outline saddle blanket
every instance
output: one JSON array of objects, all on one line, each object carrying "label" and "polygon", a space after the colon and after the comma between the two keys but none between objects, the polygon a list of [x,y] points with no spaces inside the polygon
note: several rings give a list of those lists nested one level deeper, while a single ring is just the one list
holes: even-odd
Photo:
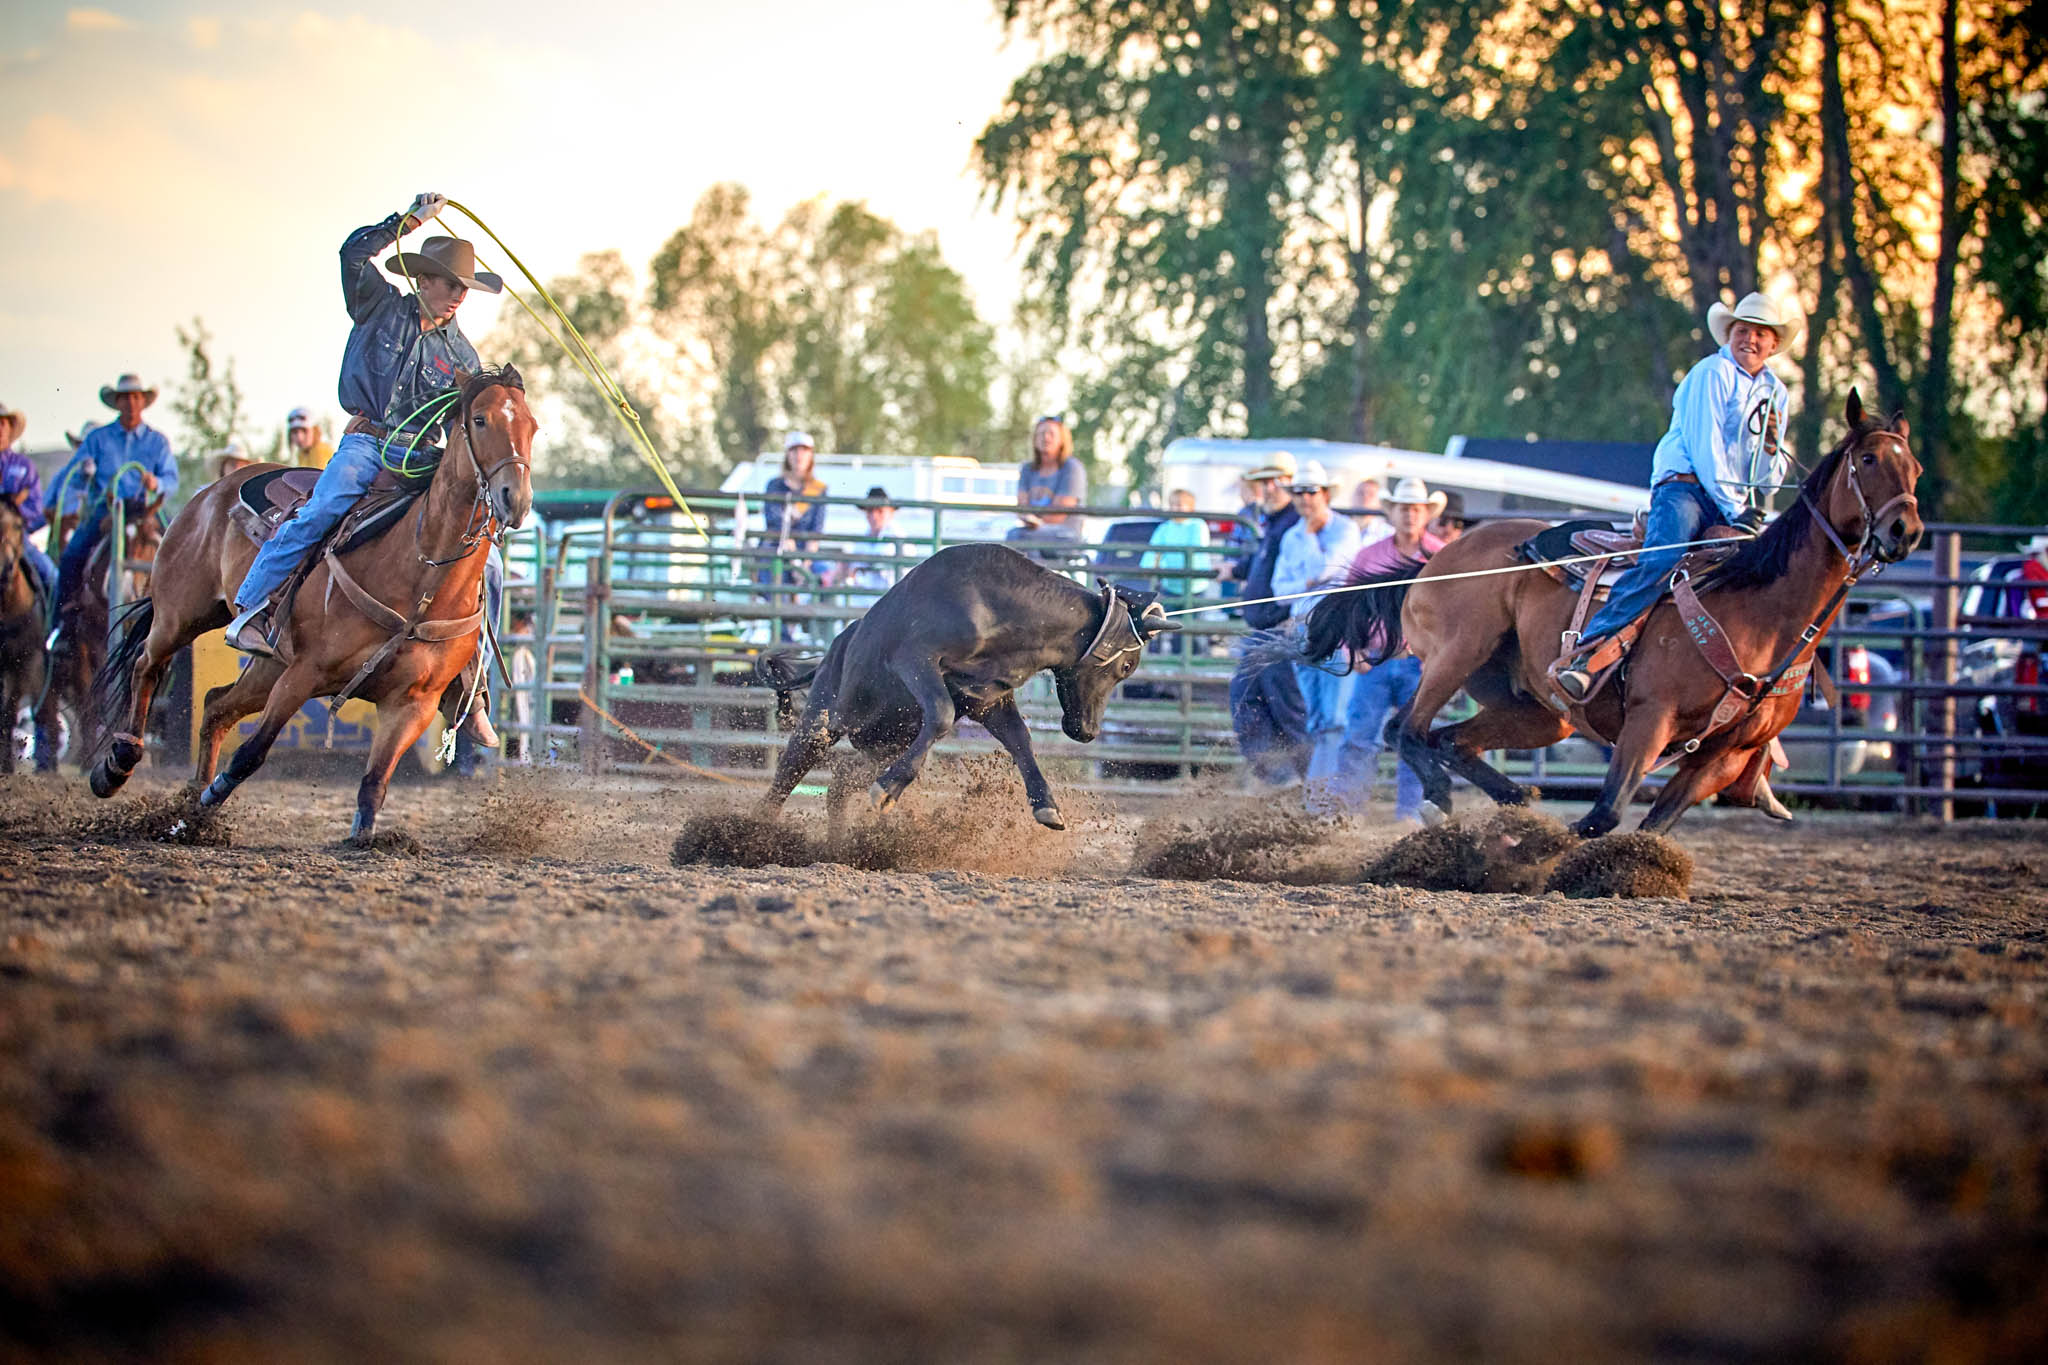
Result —
[{"label": "saddle blanket", "polygon": [[[1542,566],[1547,575],[1569,587],[1580,588],[1589,569],[1600,571],[1595,593],[1603,595],[1612,582],[1635,563],[1635,551],[1642,549],[1640,530],[1617,531],[1606,521],[1574,520],[1550,527],[1516,546],[1518,556],[1526,562]],[[1613,555],[1612,559],[1560,563],[1589,555]]]}]

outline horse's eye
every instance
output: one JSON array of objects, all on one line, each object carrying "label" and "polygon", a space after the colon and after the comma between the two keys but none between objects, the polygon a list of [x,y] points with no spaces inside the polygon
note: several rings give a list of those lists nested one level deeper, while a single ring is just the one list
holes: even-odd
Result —
[{"label": "horse's eye", "polygon": [[1876,458],[1873,452],[1865,452],[1862,457],[1862,463],[1866,466],[1874,465],[1876,462]]},{"label": "horse's eye", "polygon": [[482,416],[476,416],[471,420],[474,426],[482,430],[486,425],[486,418]]}]

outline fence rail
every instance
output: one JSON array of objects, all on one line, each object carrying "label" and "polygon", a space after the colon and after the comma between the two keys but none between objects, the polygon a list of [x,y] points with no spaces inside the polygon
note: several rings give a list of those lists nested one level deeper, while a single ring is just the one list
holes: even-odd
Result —
[{"label": "fence rail", "polygon": [[[902,510],[930,515],[930,533],[903,539],[831,533],[800,546],[747,534],[744,501],[723,493],[690,494],[696,523],[661,509],[659,494],[624,492],[587,523],[527,529],[507,549],[512,569],[500,639],[519,671],[513,696],[497,698],[501,728],[513,739],[515,760],[574,764],[586,771],[703,772],[764,781],[782,742],[771,693],[746,686],[759,651],[779,645],[821,650],[880,594],[851,577],[861,567],[892,576],[953,539],[945,524],[988,526],[992,508],[979,504],[902,501]],[[1965,538],[2011,544],[2030,528],[1934,526],[1930,564],[1902,566],[1861,583],[1830,639],[1835,659],[1858,644],[1888,664],[1867,682],[1839,682],[1858,706],[1809,707],[1783,736],[1795,767],[1773,785],[1798,796],[1952,817],[1960,800],[1972,811],[2041,805],[2048,794],[2048,702],[2038,681],[2018,681],[2007,663],[2048,638],[2048,621],[1960,611],[1965,592],[1978,584],[1963,571]],[[1101,737],[1086,747],[1064,737],[1048,679],[1035,679],[1018,697],[1043,761],[1079,785],[1172,793],[1232,776],[1240,765],[1225,697],[1244,627],[1221,594],[1226,546],[1166,548],[1192,558],[1145,566],[1144,511],[1083,508],[1087,516],[1112,518],[1107,539],[1033,549],[1058,571],[1166,591],[1169,608],[1197,610],[1180,634],[1164,638],[1111,705]],[[1589,794],[1602,780],[1604,754],[1576,739],[1542,753],[1494,755],[1507,770],[1554,793]],[[996,750],[993,740],[969,725],[944,747],[962,751]],[[1218,530],[1250,526],[1234,513],[1199,513]],[[829,506],[858,507],[858,500],[821,498]]]}]

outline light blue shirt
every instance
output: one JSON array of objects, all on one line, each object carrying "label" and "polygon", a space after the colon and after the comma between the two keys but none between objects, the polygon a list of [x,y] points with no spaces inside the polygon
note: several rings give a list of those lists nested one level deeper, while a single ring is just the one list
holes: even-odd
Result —
[{"label": "light blue shirt", "polygon": [[95,468],[92,485],[94,499],[105,499],[109,483],[119,474],[119,493],[124,502],[136,502],[145,496],[141,475],[136,469],[123,469],[131,462],[155,475],[159,483],[156,493],[168,501],[177,491],[179,479],[175,456],[165,434],[143,421],[131,433],[117,421],[94,429],[81,443],[75,459],[93,461]]},{"label": "light blue shirt", "polygon": [[[1693,474],[1731,522],[1748,506],[1767,507],[1770,489],[1751,486],[1783,482],[1791,461],[1782,444],[1787,434],[1788,390],[1767,365],[1754,376],[1744,373],[1726,346],[1693,366],[1674,395],[1672,424],[1654,449],[1652,486],[1676,474]],[[1774,456],[1766,449],[1764,437],[1769,414],[1775,413],[1780,448]]]},{"label": "light blue shirt", "polygon": [[[1311,533],[1305,521],[1299,521],[1283,535],[1272,578],[1272,594],[1278,596],[1301,592],[1320,584],[1337,582],[1348,570],[1349,562],[1363,542],[1360,532],[1349,518],[1333,513],[1321,532]],[[1304,616],[1321,600],[1321,595],[1299,599],[1287,605],[1291,616]]]}]

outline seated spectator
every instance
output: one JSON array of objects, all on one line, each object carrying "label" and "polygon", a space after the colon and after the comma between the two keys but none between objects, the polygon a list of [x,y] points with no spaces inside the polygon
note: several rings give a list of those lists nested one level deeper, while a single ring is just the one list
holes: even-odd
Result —
[{"label": "seated spectator", "polygon": [[860,504],[867,523],[869,538],[850,548],[849,552],[867,556],[866,560],[845,562],[835,566],[831,579],[833,586],[855,589],[878,596],[894,585],[903,570],[900,561],[906,549],[904,542],[893,532],[893,520],[897,510],[884,487],[877,485],[870,488]]},{"label": "seated spectator", "polygon": [[[1193,553],[1191,549],[1208,547],[1210,540],[1208,524],[1195,514],[1195,497],[1191,491],[1177,488],[1168,497],[1169,516],[1159,522],[1152,532],[1149,548],[1141,558],[1140,567],[1146,570],[1179,570],[1192,573],[1206,573],[1211,556]],[[1209,580],[1180,577],[1164,577],[1158,580],[1158,591],[1170,605],[1208,594]]]},{"label": "seated spectator", "polygon": [[1034,425],[1030,458],[1020,465],[1017,501],[1019,526],[1008,533],[1006,540],[1057,547],[1064,553],[1083,540],[1082,517],[1060,509],[1082,507],[1087,495],[1086,469],[1073,453],[1072,433],[1061,417],[1049,415],[1040,417]]}]

